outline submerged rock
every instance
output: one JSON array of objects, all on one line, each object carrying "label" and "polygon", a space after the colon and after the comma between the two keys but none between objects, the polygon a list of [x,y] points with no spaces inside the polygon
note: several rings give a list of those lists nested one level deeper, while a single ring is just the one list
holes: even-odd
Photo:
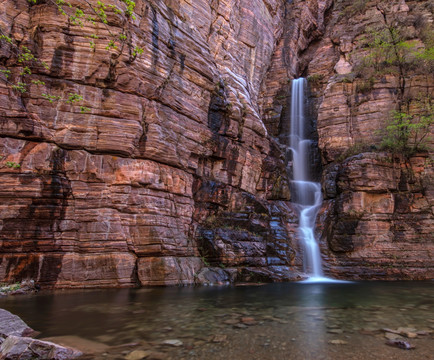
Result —
[{"label": "submerged rock", "polygon": [[402,335],[403,335],[408,338],[415,338],[418,336],[417,331],[415,328],[405,327],[400,327],[396,330]]},{"label": "submerged rock", "polygon": [[334,345],[344,345],[349,343],[343,340],[337,339],[333,339],[335,340],[331,340],[327,343]]},{"label": "submerged rock", "polygon": [[395,333],[386,332],[384,336],[385,336],[386,339],[393,340],[402,339],[404,338],[400,335]]},{"label": "submerged rock", "polygon": [[251,326],[252,325],[256,325],[257,323],[257,322],[254,318],[250,317],[243,317],[242,316],[241,321],[243,324]]},{"label": "submerged rock", "polygon": [[166,340],[162,342],[163,345],[167,345],[177,347],[179,347],[183,345],[183,342],[181,340],[175,339],[168,339],[170,340]]},{"label": "submerged rock", "polygon": [[217,343],[225,342],[227,339],[227,335],[222,334],[218,334],[213,337],[212,342]]},{"label": "submerged rock", "polygon": [[408,342],[401,340],[388,340],[386,343],[387,345],[395,347],[406,350],[410,350],[415,349],[415,348],[416,347]]},{"label": "submerged rock", "polygon": [[[58,336],[40,339],[40,340],[44,341],[58,344],[65,347],[70,348],[76,349],[86,354],[99,353],[106,351],[110,348],[109,345],[103,344],[105,343],[95,341],[77,336],[73,335],[68,335],[66,336]],[[112,341],[112,339],[108,341]]]},{"label": "submerged rock", "polygon": [[152,354],[152,351],[146,350],[135,350],[133,351],[127,355],[125,357],[126,360],[139,360],[144,359],[148,357]]}]

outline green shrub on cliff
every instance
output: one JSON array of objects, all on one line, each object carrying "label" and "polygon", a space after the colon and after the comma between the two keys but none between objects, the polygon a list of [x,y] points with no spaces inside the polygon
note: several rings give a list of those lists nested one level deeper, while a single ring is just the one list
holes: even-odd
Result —
[{"label": "green shrub on cliff", "polygon": [[418,100],[416,111],[411,112],[409,108],[405,111],[393,111],[389,121],[382,133],[383,136],[381,144],[381,148],[397,153],[401,153],[405,155],[410,155],[417,151],[424,150],[430,150],[428,146],[430,139],[431,128],[434,123],[434,114],[433,116],[434,107],[430,97],[426,96]]},{"label": "green shrub on cliff", "polygon": [[[89,39],[89,50],[94,53],[97,49],[98,41],[100,44],[99,49],[105,48],[110,58],[109,65],[111,69],[108,73],[113,73],[112,67],[116,67],[119,57],[128,49],[130,63],[143,53],[143,48],[133,43],[131,32],[132,21],[136,19],[134,12],[136,4],[130,0],[120,0],[121,4],[119,7],[104,1],[91,2],[87,0],[81,0],[76,6],[65,0],[28,0],[31,6],[55,6],[59,17],[65,17],[69,27],[76,27],[77,32],[86,25],[96,29],[104,27],[109,35],[103,37],[93,34],[84,37]],[[0,48],[5,50],[8,60],[7,65],[0,65],[0,81],[2,81],[20,97],[26,96],[31,92],[33,97],[39,97],[46,100],[50,103],[61,102],[72,104],[84,100],[80,93],[70,93],[66,95],[49,94],[48,89],[44,92],[45,82],[35,77],[43,69],[50,70],[49,66],[40,59],[37,55],[36,43],[29,41],[32,45],[24,45],[23,39],[15,37],[16,32],[8,31],[0,25]],[[116,17],[117,19],[121,18],[121,26],[119,32],[113,32],[113,26],[109,27],[109,15]],[[80,105],[80,113],[91,111],[88,107]]]},{"label": "green shrub on cliff", "polygon": [[433,123],[433,106],[429,92],[415,96],[409,88],[410,79],[415,75],[422,76],[432,76],[434,69],[434,33],[430,24],[426,22],[424,15],[416,16],[415,25],[419,32],[418,37],[410,30],[408,21],[392,9],[398,4],[395,0],[388,2],[377,2],[376,7],[381,15],[381,21],[372,25],[368,28],[360,45],[366,54],[359,59],[356,68],[356,76],[362,79],[357,80],[356,92],[366,94],[371,92],[376,82],[384,78],[385,74],[396,78],[395,107],[385,125],[384,129],[378,132],[382,137],[379,149],[410,155],[419,150],[428,150],[429,137]]}]

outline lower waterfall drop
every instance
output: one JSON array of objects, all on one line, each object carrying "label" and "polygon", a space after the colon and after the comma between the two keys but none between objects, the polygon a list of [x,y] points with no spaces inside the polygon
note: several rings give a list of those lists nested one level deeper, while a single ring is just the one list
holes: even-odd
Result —
[{"label": "lower waterfall drop", "polygon": [[292,80],[291,115],[289,146],[292,153],[292,180],[291,184],[292,192],[292,201],[296,206],[299,212],[299,234],[304,250],[304,270],[309,277],[306,282],[334,281],[331,279],[325,278],[322,269],[321,259],[319,246],[314,236],[315,223],[317,215],[322,203],[321,185],[317,182],[311,181],[310,169],[311,165],[311,150],[312,140],[308,139],[307,133],[305,111],[305,98],[306,79],[301,78]]}]

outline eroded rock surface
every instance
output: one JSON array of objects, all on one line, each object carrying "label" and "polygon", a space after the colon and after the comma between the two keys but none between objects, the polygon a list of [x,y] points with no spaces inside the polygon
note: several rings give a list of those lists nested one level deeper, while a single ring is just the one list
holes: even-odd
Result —
[{"label": "eroded rock surface", "polygon": [[424,279],[431,278],[434,271],[434,241],[432,211],[434,203],[433,190],[433,167],[429,163],[429,158],[427,154],[412,157],[408,162],[401,157],[393,157],[385,153],[363,153],[349,158],[332,171],[326,170],[325,175],[327,179],[325,210],[320,219],[324,224],[323,248],[327,270],[335,276],[358,279]]},{"label": "eroded rock surface", "polygon": [[[317,135],[313,134],[311,138],[318,142],[323,172],[321,179],[325,201],[317,223],[326,272],[333,276],[363,279],[424,279],[433,277],[434,225],[432,202],[432,166],[433,128],[428,132],[425,145],[432,150],[408,158],[378,152],[384,129],[399,101],[407,100],[410,111],[417,106],[418,99],[434,97],[434,79],[431,72],[418,63],[405,69],[405,91],[399,95],[399,77],[395,71],[385,70],[381,74],[375,73],[363,62],[372,44],[363,45],[370,32],[381,29],[385,21],[400,27],[400,32],[412,47],[430,46],[425,34],[432,30],[433,14],[430,2],[402,1],[362,1],[356,2],[342,0],[332,2],[322,1],[320,5],[308,0],[303,9],[295,1],[288,8],[304,15],[295,19],[290,16],[272,60],[269,75],[263,83],[260,101],[264,122],[269,132],[284,146],[287,142],[290,107],[290,78],[306,76],[310,87],[310,105],[309,120],[316,123]],[[317,19],[306,32],[306,19]],[[381,11],[387,13],[386,20]]]},{"label": "eroded rock surface", "polygon": [[[0,279],[11,282],[29,278],[42,285],[72,287],[192,284],[203,267],[229,267],[221,281],[234,271],[249,266],[248,274],[257,271],[279,278],[290,277],[295,265],[288,220],[294,217],[284,201],[289,199],[288,181],[280,151],[268,136],[258,112],[257,96],[281,31],[284,5],[281,1],[137,1],[136,18],[128,29],[133,45],[145,49],[137,58],[131,55],[132,47],[124,51],[106,50],[110,32],[120,32],[121,19],[108,9],[108,25],[86,23],[83,29],[60,16],[54,4],[3,1],[0,17],[0,28],[37,54],[48,67],[32,66],[33,76],[45,84],[31,84],[25,94],[14,91],[2,81],[0,85],[0,197]],[[12,46],[1,44],[1,62],[12,70],[11,81],[21,70]],[[91,109],[82,113],[78,105],[41,98],[42,93],[67,98],[70,93],[83,94],[83,106]],[[206,248],[219,248],[220,241],[228,243],[217,256],[204,250],[202,236],[207,230],[215,233]],[[91,34],[98,36],[94,51],[88,46]],[[282,266],[280,275],[276,275],[268,266]],[[216,232],[213,219],[226,223]],[[244,246],[238,248],[233,233],[243,240]],[[5,166],[8,162],[19,164],[19,168]]]}]

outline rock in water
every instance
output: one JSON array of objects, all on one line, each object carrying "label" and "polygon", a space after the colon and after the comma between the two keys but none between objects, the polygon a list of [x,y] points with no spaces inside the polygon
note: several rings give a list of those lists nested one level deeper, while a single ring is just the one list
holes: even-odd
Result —
[{"label": "rock in water", "polygon": [[183,345],[183,342],[179,340],[175,339],[168,339],[170,340],[166,340],[161,344],[166,345],[173,346],[175,347],[179,347]]},{"label": "rock in water", "polygon": [[148,357],[152,354],[152,351],[146,350],[134,350],[125,357],[126,360],[140,360],[144,359]]},{"label": "rock in water", "polygon": [[403,337],[401,335],[393,333],[387,332],[388,333],[384,333],[386,334],[384,335],[386,339],[392,340],[403,339]]},{"label": "rock in water", "polygon": [[219,334],[217,334],[217,336],[216,334],[212,340],[212,342],[217,343],[225,342],[227,339],[227,335]]},{"label": "rock in water", "polygon": [[407,350],[415,349],[415,346],[406,341],[396,339],[394,340],[388,340],[386,343],[387,345],[395,347],[402,349]]},{"label": "rock in water", "polygon": [[254,318],[250,317],[243,317],[242,316],[241,321],[243,324],[251,326],[252,325],[256,325],[257,323],[257,322]]},{"label": "rock in water", "polygon": [[81,352],[74,349],[65,347],[49,342],[34,339],[27,337],[22,337],[11,335],[0,345],[0,360],[34,360],[38,359],[43,360],[67,360],[76,358],[82,355]]},{"label": "rock in water", "polygon": [[332,340],[328,341],[329,344],[338,345],[344,345],[349,343],[343,340],[337,339],[334,340]]},{"label": "rock in water", "polygon": [[18,336],[34,336],[38,333],[32,329],[21,319],[17,316],[4,309],[0,309],[0,336],[6,337],[11,335]]}]

